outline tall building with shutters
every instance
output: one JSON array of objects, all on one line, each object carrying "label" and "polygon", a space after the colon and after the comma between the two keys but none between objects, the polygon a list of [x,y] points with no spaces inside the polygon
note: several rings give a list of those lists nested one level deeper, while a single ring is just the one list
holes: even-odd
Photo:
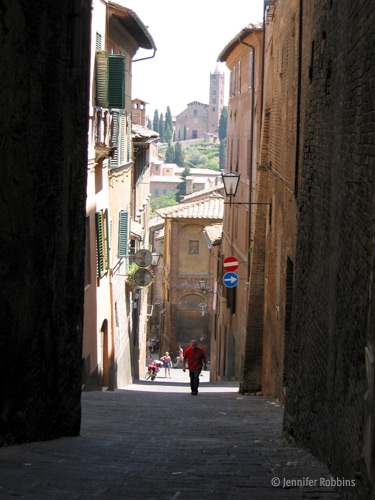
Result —
[{"label": "tall building with shutters", "polygon": [[[134,286],[126,286],[126,280],[130,254],[137,247],[140,230],[135,231],[137,208],[136,204],[135,171],[136,165],[132,142],[131,105],[131,85],[132,63],[138,48],[156,51],[154,42],[146,27],[132,10],[105,0],[93,0],[92,6],[91,61],[87,185],[86,220],[86,256],[84,330],[83,343],[83,384],[86,389],[99,389],[104,386],[110,389],[127,385],[139,374],[141,357],[143,365],[146,340],[140,332],[147,313],[147,301],[142,306]],[[138,300],[140,306],[134,315],[134,304]]]}]

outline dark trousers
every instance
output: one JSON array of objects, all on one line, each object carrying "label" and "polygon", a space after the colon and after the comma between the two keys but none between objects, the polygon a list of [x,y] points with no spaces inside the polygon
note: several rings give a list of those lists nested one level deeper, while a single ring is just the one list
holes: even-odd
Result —
[{"label": "dark trousers", "polygon": [[199,368],[196,372],[189,371],[190,379],[191,391],[193,392],[197,392],[198,390],[199,382],[199,378],[202,368]]}]

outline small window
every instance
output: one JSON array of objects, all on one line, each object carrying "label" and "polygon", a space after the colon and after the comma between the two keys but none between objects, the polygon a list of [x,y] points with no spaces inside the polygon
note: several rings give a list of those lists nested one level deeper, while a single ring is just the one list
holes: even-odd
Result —
[{"label": "small window", "polygon": [[189,254],[198,255],[199,253],[199,241],[197,240],[189,240]]},{"label": "small window", "polygon": [[159,171],[159,166],[155,166],[155,170],[158,171]]},{"label": "small window", "polygon": [[158,196],[158,189],[155,189],[154,191],[154,195],[157,196]]},{"label": "small window", "polygon": [[167,190],[165,189],[163,189],[163,194],[167,194]]},{"label": "small window", "polygon": [[213,106],[212,111],[215,112],[216,108],[214,107]]}]

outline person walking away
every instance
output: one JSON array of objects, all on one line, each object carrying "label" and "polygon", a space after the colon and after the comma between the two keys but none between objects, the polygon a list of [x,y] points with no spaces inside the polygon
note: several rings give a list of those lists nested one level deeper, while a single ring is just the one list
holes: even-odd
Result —
[{"label": "person walking away", "polygon": [[180,344],[179,349],[179,354],[176,360],[176,365],[175,363],[174,368],[178,368],[177,367],[181,360],[181,363],[183,363],[184,357],[183,355],[184,353],[182,346]]},{"label": "person walking away", "polygon": [[196,340],[192,340],[189,348],[187,348],[184,354],[183,363],[183,371],[186,372],[186,359],[188,362],[188,368],[190,377],[191,395],[198,395],[199,378],[202,368],[207,369],[207,359],[206,355],[204,351],[198,344]]},{"label": "person walking away", "polygon": [[165,378],[167,378],[167,369],[169,378],[171,378],[170,370],[171,364],[171,357],[169,356],[169,352],[166,352],[164,356],[160,358],[163,362],[163,366],[165,369]]}]

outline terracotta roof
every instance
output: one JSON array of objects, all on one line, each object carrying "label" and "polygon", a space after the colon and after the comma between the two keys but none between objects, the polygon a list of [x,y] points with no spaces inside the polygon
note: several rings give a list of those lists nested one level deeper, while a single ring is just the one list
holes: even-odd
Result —
[{"label": "terracotta roof", "polygon": [[222,192],[223,194],[224,192],[224,187],[223,183],[218,184],[220,185],[216,185],[213,187],[209,187],[209,188],[198,191],[195,192],[189,195],[184,196],[183,201],[182,199],[181,203],[191,202],[196,198],[200,198],[204,195],[207,195],[204,197],[213,196],[220,196]]},{"label": "terracotta roof", "polygon": [[240,42],[242,40],[247,36],[253,32],[258,32],[263,30],[263,26],[261,22],[256,24],[250,24],[241,30],[225,47],[218,56],[217,61],[220,62],[225,62],[230,54],[234,49]]},{"label": "terracotta roof", "polygon": [[156,213],[164,218],[173,219],[204,219],[223,220],[223,211],[224,205],[222,196],[217,197],[204,199],[189,203],[180,204],[178,205],[157,210]]},{"label": "terracotta roof", "polygon": [[136,124],[132,124],[132,139],[152,139],[154,140],[159,137],[158,133],[144,126]]},{"label": "terracotta roof", "polygon": [[204,229],[210,241],[211,245],[216,245],[220,243],[221,242],[222,234],[223,224],[213,224],[215,225],[206,226]]}]

